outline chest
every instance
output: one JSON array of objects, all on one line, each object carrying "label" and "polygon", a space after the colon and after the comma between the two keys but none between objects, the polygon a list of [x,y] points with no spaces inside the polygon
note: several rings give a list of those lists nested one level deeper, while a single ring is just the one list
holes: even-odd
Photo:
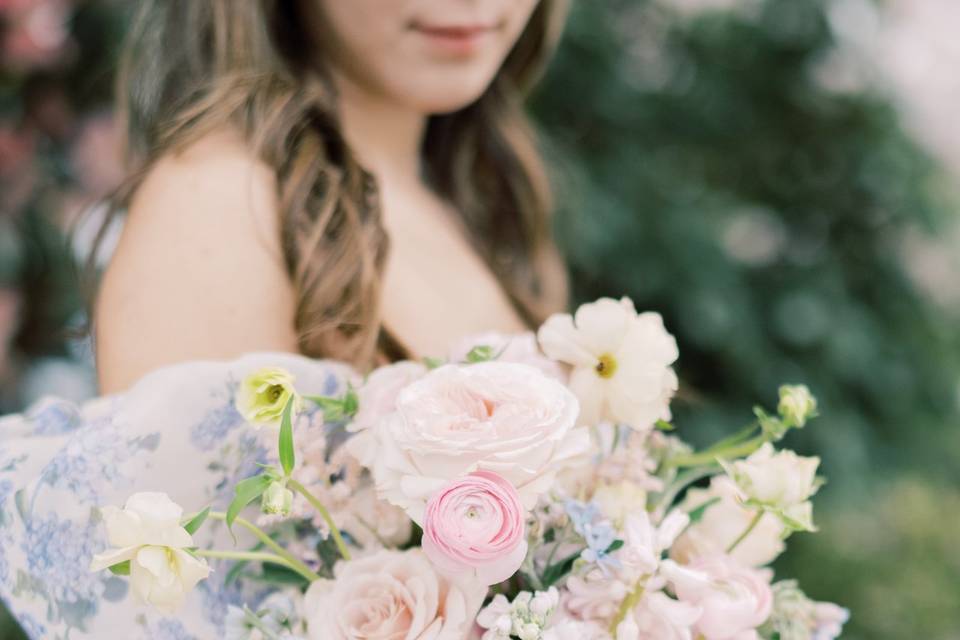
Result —
[{"label": "chest", "polygon": [[[393,215],[387,218],[387,228],[391,242],[391,250],[385,267],[382,298],[384,325],[409,349],[418,356],[442,357],[453,343],[464,336],[492,330],[509,333],[524,331],[526,327],[497,281],[448,210],[435,201],[423,200],[418,203],[395,203]],[[396,208],[417,206],[415,211]]]}]

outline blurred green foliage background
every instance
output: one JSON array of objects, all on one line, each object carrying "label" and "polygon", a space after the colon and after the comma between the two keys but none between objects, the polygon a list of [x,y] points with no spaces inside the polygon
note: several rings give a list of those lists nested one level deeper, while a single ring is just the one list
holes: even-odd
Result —
[{"label": "blurred green foliage background", "polygon": [[[917,280],[909,261],[948,242],[958,222],[958,183],[906,134],[890,97],[877,87],[841,92],[824,80],[823,63],[839,43],[827,17],[828,0],[736,0],[693,12],[678,0],[608,0],[575,4],[564,43],[532,106],[554,163],[559,191],[558,238],[569,260],[576,300],[629,294],[640,308],[660,311],[680,342],[683,389],[676,413],[683,436],[702,444],[747,422],[754,402],[773,406],[780,382],[805,382],[819,398],[822,416],[786,443],[804,453],[821,455],[828,483],[817,498],[815,516],[822,532],[795,536],[776,566],[779,577],[797,577],[812,598],[839,602],[853,611],[844,638],[946,640],[960,638],[960,555],[952,545],[960,527],[960,400],[960,319],[957,307]],[[121,2],[43,0],[62,9],[65,28],[57,50],[28,56],[8,45],[17,25],[12,9],[0,9],[5,48],[0,90],[0,293],[15,301],[14,320],[0,321],[0,408],[13,411],[37,394],[36,362],[82,363],[71,375],[89,373],[89,354],[67,332],[80,310],[68,246],[61,235],[78,203],[97,195],[115,172],[95,151],[110,102],[110,82],[128,8]],[[15,637],[11,623],[0,623],[0,637]]]}]

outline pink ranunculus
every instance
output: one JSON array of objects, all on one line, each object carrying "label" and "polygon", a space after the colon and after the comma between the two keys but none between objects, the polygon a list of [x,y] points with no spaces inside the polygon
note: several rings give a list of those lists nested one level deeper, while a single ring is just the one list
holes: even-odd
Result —
[{"label": "pink ranunculus", "polygon": [[702,608],[702,613],[695,625],[695,629],[707,640],[754,640],[759,637],[755,630],[767,620],[772,610],[773,596],[770,584],[772,571],[764,569],[756,569],[741,565],[728,555],[696,558],[690,565],[680,566],[668,560],[662,563],[661,572],[672,584],[679,600]]},{"label": "pink ranunculus", "polygon": [[426,506],[422,544],[423,550],[442,574],[459,578],[474,577],[485,586],[504,581],[514,574],[523,561],[527,550],[524,522],[524,511],[516,489],[500,475],[487,471],[479,471],[453,481],[435,494]]},{"label": "pink ranunculus", "polygon": [[589,431],[584,427],[576,427],[578,404],[576,397],[562,384],[527,365],[493,361],[476,364],[441,366],[404,388],[398,395],[394,413],[377,423],[372,431],[375,438],[360,454],[361,461],[373,456],[371,468],[381,497],[404,509],[415,522],[421,525],[427,499],[452,480],[478,470],[496,472],[516,488],[525,509],[532,509],[538,498],[551,487],[558,471],[582,459],[590,445]]},{"label": "pink ranunculus", "polygon": [[390,640],[461,640],[468,636],[486,593],[486,587],[475,583],[455,584],[439,575],[420,549],[413,548],[403,552],[383,550],[364,557],[338,563],[333,580],[319,580],[312,583],[304,597],[304,615],[310,640],[357,640],[362,638]]}]

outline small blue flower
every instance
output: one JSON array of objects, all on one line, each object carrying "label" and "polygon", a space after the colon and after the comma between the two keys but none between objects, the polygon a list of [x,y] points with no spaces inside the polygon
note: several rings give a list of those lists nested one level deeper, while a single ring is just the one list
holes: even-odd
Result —
[{"label": "small blue flower", "polygon": [[586,503],[577,500],[567,499],[564,504],[565,510],[576,532],[582,536],[586,537],[586,527],[596,519],[600,514],[598,506],[593,502]]},{"label": "small blue flower", "polygon": [[608,554],[607,551],[616,539],[616,532],[609,521],[601,520],[599,507],[593,502],[586,503],[575,500],[566,500],[565,509],[576,532],[582,536],[587,546],[581,554],[581,558],[588,563],[595,564],[606,573],[609,568],[619,567],[619,561]]}]

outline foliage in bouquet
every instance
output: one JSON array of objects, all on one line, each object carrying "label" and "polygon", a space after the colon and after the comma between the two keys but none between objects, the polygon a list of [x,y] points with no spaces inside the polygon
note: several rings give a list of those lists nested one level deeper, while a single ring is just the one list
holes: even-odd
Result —
[{"label": "foliage in bouquet", "polygon": [[[536,335],[488,335],[457,345],[446,359],[398,363],[377,369],[338,398],[300,394],[290,373],[273,367],[253,372],[241,382],[236,404],[253,429],[275,445],[271,459],[258,461],[260,472],[236,484],[234,499],[224,513],[206,507],[188,516],[163,493],[137,493],[122,507],[102,510],[111,548],[94,559],[91,569],[129,575],[136,597],[165,611],[174,610],[209,571],[208,557],[237,561],[230,573],[253,572],[281,579],[287,588],[226,616],[230,637],[340,640],[366,638],[521,640],[787,639],[827,640],[838,636],[848,613],[834,604],[813,602],[790,580],[775,581],[769,567],[793,532],[815,530],[811,501],[822,481],[815,475],[820,460],[775,447],[790,430],[803,427],[816,413],[816,401],[805,386],[783,386],[776,414],[757,408],[751,425],[698,452],[672,434],[670,402],[677,389],[677,345],[656,313],[637,313],[630,299],[602,299],[548,319]],[[246,530],[258,541],[254,548],[213,549],[198,545],[193,536],[212,519]],[[324,423],[320,431],[306,428],[314,418]]]}]

